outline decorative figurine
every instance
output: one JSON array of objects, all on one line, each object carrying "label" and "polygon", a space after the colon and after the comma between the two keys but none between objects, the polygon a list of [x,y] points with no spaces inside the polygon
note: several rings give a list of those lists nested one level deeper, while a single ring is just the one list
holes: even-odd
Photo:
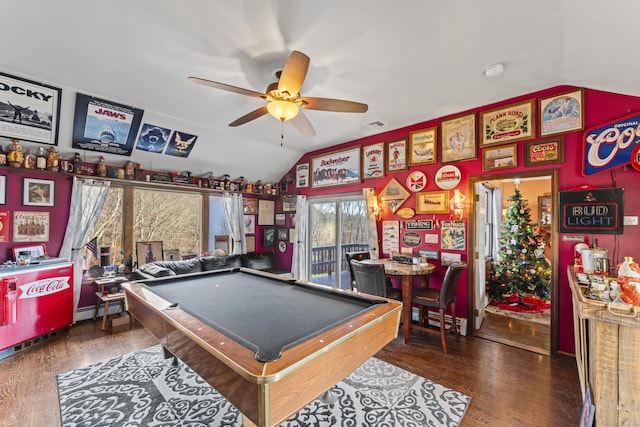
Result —
[{"label": "decorative figurine", "polygon": [[59,156],[54,146],[50,147],[48,151],[47,164],[47,169],[53,172],[58,172],[59,170]]},{"label": "decorative figurine", "polygon": [[34,154],[29,151],[25,151],[24,155],[23,166],[24,168],[29,169],[35,169],[36,163],[36,158],[35,154]]},{"label": "decorative figurine", "polygon": [[22,147],[17,139],[12,139],[12,143],[9,147],[7,157],[8,162],[9,166],[16,167],[21,167],[24,161],[24,157],[22,151]]},{"label": "decorative figurine", "polygon": [[74,170],[75,174],[80,175],[82,174],[82,161],[81,157],[79,153],[75,153],[73,161]]},{"label": "decorative figurine", "polygon": [[125,170],[124,174],[125,179],[129,179],[130,180],[134,179],[134,166],[132,161],[127,161],[125,164]]},{"label": "decorative figurine", "polygon": [[100,177],[105,177],[107,173],[105,162],[105,160],[103,156],[100,156],[99,161],[97,167],[97,175]]}]

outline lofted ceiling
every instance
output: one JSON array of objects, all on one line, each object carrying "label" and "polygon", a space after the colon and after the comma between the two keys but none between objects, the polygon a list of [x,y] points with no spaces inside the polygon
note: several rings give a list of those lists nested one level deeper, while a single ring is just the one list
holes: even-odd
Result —
[{"label": "lofted ceiling", "polygon": [[[67,0],[19,0],[3,4],[0,26],[4,38],[0,44],[0,71],[63,88],[59,152],[72,154],[71,133],[76,92],[94,96],[145,110],[143,122],[199,136],[188,159],[133,149],[132,160],[154,170],[191,171],[195,176],[209,172],[269,181],[279,180],[304,153],[551,87],[566,84],[640,96],[638,34],[634,19],[640,15],[640,2],[633,0],[486,0],[410,0],[402,1],[360,0],[246,0],[224,1],[202,0],[111,0],[106,2]],[[235,128],[227,124],[265,104],[262,100],[194,84],[186,77],[195,76],[263,92],[294,49],[304,52],[312,59],[301,93],[305,96],[345,99],[369,104],[364,114],[304,110],[316,131],[316,137],[304,137],[288,122],[282,123],[267,115]],[[504,63],[504,74],[489,79],[482,74],[487,65]],[[128,158],[110,155],[106,163],[122,165]],[[372,130],[364,125],[379,120],[388,126]],[[96,161],[99,153],[84,152],[86,161]]]}]

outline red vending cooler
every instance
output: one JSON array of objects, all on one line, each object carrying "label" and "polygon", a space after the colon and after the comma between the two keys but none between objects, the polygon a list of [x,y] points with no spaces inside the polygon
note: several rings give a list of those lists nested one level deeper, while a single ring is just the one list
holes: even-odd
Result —
[{"label": "red vending cooler", "polygon": [[73,264],[65,260],[49,259],[44,263],[35,265],[4,267],[0,268],[0,355],[6,349],[71,325],[73,321]]}]

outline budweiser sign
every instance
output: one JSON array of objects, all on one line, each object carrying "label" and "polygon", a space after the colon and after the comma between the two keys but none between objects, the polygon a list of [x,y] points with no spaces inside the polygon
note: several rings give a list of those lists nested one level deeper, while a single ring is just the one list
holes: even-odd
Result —
[{"label": "budweiser sign", "polygon": [[28,283],[20,286],[21,291],[20,299],[35,298],[59,292],[69,288],[70,286],[68,282],[70,277],[66,276],[63,276],[61,277],[56,277],[38,280],[38,281]]},{"label": "budweiser sign", "polygon": [[638,146],[640,135],[640,114],[635,114],[588,130],[585,134],[585,146],[583,154],[584,158],[583,167],[583,175],[587,176],[606,171],[616,167],[627,165],[633,161],[632,157],[634,149]]}]

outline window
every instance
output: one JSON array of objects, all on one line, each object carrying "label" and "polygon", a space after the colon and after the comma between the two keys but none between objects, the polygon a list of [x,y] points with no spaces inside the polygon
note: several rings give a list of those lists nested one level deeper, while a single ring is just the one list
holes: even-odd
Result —
[{"label": "window", "polygon": [[[97,257],[93,256],[92,252],[85,247],[83,249],[83,255],[87,265],[92,265],[96,264],[105,265],[124,263],[124,251],[123,228],[123,201],[124,193],[123,188],[109,187],[108,194],[103,209],[97,222],[92,237],[97,237]],[[101,257],[105,258],[101,262]]]}]

